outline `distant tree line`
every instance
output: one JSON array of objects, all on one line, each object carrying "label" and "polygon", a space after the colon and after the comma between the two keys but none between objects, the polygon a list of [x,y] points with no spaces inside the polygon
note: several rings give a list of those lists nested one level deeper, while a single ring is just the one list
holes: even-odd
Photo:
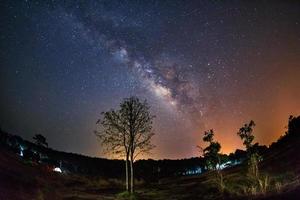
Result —
[{"label": "distant tree line", "polygon": [[[23,159],[30,160],[45,165],[58,166],[62,163],[62,168],[65,173],[70,173],[107,178],[118,178],[122,179],[125,175],[125,161],[121,160],[113,160],[98,158],[93,158],[77,154],[62,152],[41,146],[23,139],[19,136],[9,134],[1,130],[0,135],[0,148],[20,155],[21,145],[25,152],[27,151],[32,153],[29,154],[38,154],[38,159],[28,156],[23,157]],[[170,160],[166,159],[162,160],[138,160],[134,162],[134,166],[136,173],[136,178],[145,180],[147,182],[156,182],[163,178],[185,175],[187,171],[192,171],[201,168],[202,174],[205,170],[205,160],[202,156],[197,158],[195,158],[176,160]],[[222,160],[241,160],[245,158],[245,152],[242,150],[238,150],[234,153],[232,153],[228,156],[224,155]]]},{"label": "distant tree line", "polygon": [[[123,179],[125,176],[125,160],[115,160],[99,158],[94,158],[78,154],[64,152],[53,150],[53,149],[38,145],[34,143],[23,139],[19,136],[9,134],[4,131],[0,131],[0,149],[13,152],[20,155],[21,147],[33,153],[38,154],[38,159],[34,159],[29,156],[22,159],[32,160],[43,165],[58,166],[62,163],[62,169],[65,173],[69,173],[104,178],[116,178]],[[198,169],[200,167],[203,173],[205,170],[205,159],[201,157],[194,158],[173,160],[166,159],[162,160],[154,160],[150,159],[144,160],[138,160],[134,162],[135,174],[135,179],[141,179],[147,182],[157,182],[159,179],[164,178],[184,175],[186,171]],[[229,155],[230,156],[224,155],[225,159],[239,160],[245,158],[245,151],[241,150],[237,150],[236,152]]]}]

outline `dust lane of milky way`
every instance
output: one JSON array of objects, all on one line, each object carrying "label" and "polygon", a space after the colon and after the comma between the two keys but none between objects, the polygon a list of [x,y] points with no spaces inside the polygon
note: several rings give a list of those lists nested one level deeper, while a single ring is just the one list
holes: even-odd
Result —
[{"label": "dust lane of milky way", "polygon": [[38,132],[45,135],[51,147],[61,150],[95,156],[104,156],[93,132],[96,128],[95,122],[100,116],[100,112],[117,107],[123,98],[134,95],[147,100],[152,107],[152,112],[156,115],[154,143],[157,147],[149,157],[156,158],[180,158],[198,156],[197,145],[201,145],[201,138],[204,130],[213,128],[216,133],[216,139],[222,143],[222,152],[227,153],[243,147],[236,133],[242,124],[252,119],[256,122],[255,134],[259,143],[269,144],[284,133],[289,115],[299,115],[300,83],[300,3],[292,1],[252,2],[172,1],[149,1],[145,2],[129,1],[73,2],[49,1],[4,1],[1,6],[1,55],[0,82],[2,91],[0,103],[0,124],[3,129],[30,139]]}]

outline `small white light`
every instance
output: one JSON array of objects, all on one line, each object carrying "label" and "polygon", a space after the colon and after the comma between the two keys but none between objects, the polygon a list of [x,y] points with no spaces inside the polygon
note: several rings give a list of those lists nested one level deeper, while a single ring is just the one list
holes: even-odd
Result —
[{"label": "small white light", "polygon": [[57,167],[52,170],[56,172],[62,173],[62,170],[58,167]]}]

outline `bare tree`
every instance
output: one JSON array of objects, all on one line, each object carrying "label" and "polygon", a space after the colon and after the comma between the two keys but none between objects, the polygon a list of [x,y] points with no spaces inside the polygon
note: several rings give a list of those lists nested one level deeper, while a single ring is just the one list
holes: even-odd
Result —
[{"label": "bare tree", "polygon": [[95,131],[96,136],[99,138],[103,147],[106,147],[105,151],[118,156],[125,157],[125,163],[126,185],[126,190],[129,191],[129,172],[128,168],[129,158],[129,133],[125,128],[125,121],[123,121],[121,116],[120,111],[116,111],[112,109],[112,110],[105,112],[101,113],[103,117],[96,122],[101,125],[101,130],[99,131]]},{"label": "bare tree", "polygon": [[130,162],[130,178],[131,194],[134,190],[134,171],[133,164],[136,158],[143,153],[147,153],[155,147],[151,143],[151,139],[154,134],[152,131],[152,121],[154,116],[150,114],[150,107],[146,101],[140,102],[138,98],[134,97],[130,97],[125,99],[121,102],[119,110],[111,110],[107,112],[102,113],[103,117],[102,119],[98,120],[97,124],[101,124],[101,131],[97,131],[95,132],[98,137],[103,145],[107,147],[106,151],[109,151],[114,154],[125,156],[126,162],[126,189],[129,190],[128,165],[129,160]]},{"label": "bare tree", "polygon": [[140,154],[147,153],[155,147],[151,143],[151,139],[155,133],[152,132],[152,128],[153,120],[154,116],[150,114],[150,107],[145,99],[145,101],[141,103],[137,97],[131,97],[126,99],[122,102],[120,111],[122,118],[125,122],[125,128],[129,133],[130,162],[131,180],[131,193],[135,192],[134,191],[134,173],[133,164],[135,160]]}]

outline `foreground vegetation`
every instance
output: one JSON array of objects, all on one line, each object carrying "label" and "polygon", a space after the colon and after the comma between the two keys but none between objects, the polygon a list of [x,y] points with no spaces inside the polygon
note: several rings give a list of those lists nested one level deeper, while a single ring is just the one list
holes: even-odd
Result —
[{"label": "foreground vegetation", "polygon": [[300,144],[298,140],[294,144],[286,145],[284,151],[280,151],[276,152],[276,158],[270,156],[260,164],[261,172],[261,176],[265,178],[261,184],[254,187],[254,180],[246,174],[248,174],[247,165],[242,165],[223,170],[225,188],[223,193],[221,193],[215,182],[214,173],[208,172],[198,176],[190,176],[162,179],[157,183],[146,183],[142,181],[136,181],[136,191],[133,196],[123,192],[125,182],[115,179],[81,176],[71,174],[67,175],[53,172],[46,172],[41,168],[30,162],[25,162],[14,154],[1,150],[0,173],[0,199],[61,199],[68,200],[77,199],[81,200],[104,199],[120,199],[118,200],[133,199],[145,200],[156,199],[160,200],[167,199],[244,199],[254,198],[259,199],[297,199],[297,195],[300,191],[300,181],[299,177],[300,173],[300,168],[299,157],[295,152],[299,151]]},{"label": "foreground vegetation", "polygon": [[[242,164],[227,168],[222,170],[216,167],[216,163],[220,163],[221,155],[219,154],[220,146],[213,138],[214,134],[212,130],[205,133],[203,139],[209,144],[204,150],[204,159],[209,162],[206,163],[214,167],[199,175],[191,176],[184,176],[180,175],[165,177],[159,177],[151,181],[139,180],[135,179],[135,192],[124,191],[126,181],[119,178],[110,178],[102,176],[81,175],[72,173],[57,173],[48,169],[34,159],[24,159],[6,146],[0,146],[0,199],[21,200],[29,199],[42,200],[46,199],[81,200],[87,200],[100,199],[107,200],[111,199],[124,200],[148,200],[153,199],[164,200],[171,199],[169,200],[220,199],[300,199],[300,116],[296,117],[291,116],[289,119],[288,128],[286,134],[270,146],[261,158],[256,154],[253,143],[252,129],[254,123],[245,124],[238,133],[244,141],[247,151],[248,157]],[[8,135],[2,134],[1,141],[10,141]],[[253,154],[256,157],[253,164]]]}]

